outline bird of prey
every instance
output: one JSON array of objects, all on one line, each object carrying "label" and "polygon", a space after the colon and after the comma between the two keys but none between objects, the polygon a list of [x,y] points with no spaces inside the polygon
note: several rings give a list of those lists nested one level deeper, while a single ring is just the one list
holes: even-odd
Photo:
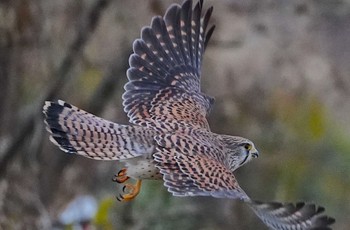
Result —
[{"label": "bird of prey", "polygon": [[[133,53],[129,59],[128,79],[123,96],[123,106],[131,124],[125,125],[114,123],[93,115],[63,101],[46,102],[43,108],[47,130],[51,133],[50,140],[62,150],[71,154],[77,154],[97,160],[116,160],[124,162],[126,167],[119,171],[113,180],[125,184],[124,194],[119,196],[119,200],[131,200],[139,193],[142,179],[163,179],[165,187],[175,196],[210,196],[220,198],[238,199],[246,203],[266,225],[272,229],[329,229],[334,219],[324,214],[324,208],[308,203],[295,203],[263,202],[252,200],[239,185],[234,175],[235,170],[260,155],[252,142],[244,137],[224,135],[211,132],[207,119],[209,113],[214,102],[213,98],[201,92],[200,81],[203,55],[215,26],[208,27],[213,7],[202,13],[203,0],[193,4],[192,0],[186,0],[182,5],[174,4],[169,7],[163,17],[157,16],[153,18],[150,26],[143,27],[140,38],[133,42]],[[136,184],[127,183],[130,177],[136,179]]]}]

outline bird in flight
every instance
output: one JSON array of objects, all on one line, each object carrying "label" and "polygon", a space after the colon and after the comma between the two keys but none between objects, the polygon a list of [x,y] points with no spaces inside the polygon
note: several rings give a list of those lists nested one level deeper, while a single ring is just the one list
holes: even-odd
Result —
[{"label": "bird in flight", "polygon": [[[157,16],[153,18],[150,26],[143,27],[140,38],[133,42],[133,53],[129,59],[130,67],[127,72],[128,82],[124,87],[123,106],[131,124],[127,125],[118,124],[93,115],[61,100],[45,102],[43,109],[47,129],[50,133],[50,140],[66,153],[79,155],[98,160],[117,160],[125,163],[125,167],[114,177],[114,181],[124,184],[124,192],[118,200],[130,201],[139,193],[142,179],[163,179],[165,188],[175,196],[207,196],[236,199],[245,202],[266,225],[272,229],[296,230],[301,229],[329,229],[334,219],[324,214],[324,208],[310,203],[297,203],[263,202],[252,200],[239,185],[234,175],[235,170],[260,155],[253,142],[243,137],[224,135],[211,132],[207,118],[214,102],[213,98],[201,92],[200,81],[203,55],[215,27],[209,27],[209,21],[213,10],[212,6],[204,13],[202,0],[193,5],[192,0],[186,0],[182,5],[174,4],[169,7],[163,17]],[[129,183],[130,178],[136,179],[136,184]]]}]

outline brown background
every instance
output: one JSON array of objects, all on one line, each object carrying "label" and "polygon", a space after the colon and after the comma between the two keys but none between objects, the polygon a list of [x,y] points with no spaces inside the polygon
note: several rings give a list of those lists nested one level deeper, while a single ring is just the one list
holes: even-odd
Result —
[{"label": "brown background", "polygon": [[[98,215],[92,221],[94,226],[101,229],[266,229],[247,207],[236,201],[210,198],[176,198],[167,193],[161,182],[144,182],[141,194],[131,203],[119,203],[114,200],[121,188],[111,182],[112,175],[120,170],[120,165],[114,162],[100,162],[64,154],[48,141],[48,135],[44,129],[41,111],[44,99],[62,99],[110,120],[127,123],[121,104],[121,96],[126,78],[125,74],[133,40],[138,37],[141,27],[149,24],[153,15],[163,14],[172,1],[72,0],[59,1],[1,0],[0,8],[0,229],[50,229],[57,223],[59,215],[71,200],[80,195],[91,195],[97,200],[99,207]],[[241,185],[252,198],[263,200],[310,201],[326,206],[328,213],[337,219],[334,229],[346,229],[350,224],[348,217],[350,210],[350,64],[350,2],[346,0],[275,1],[267,0],[221,0],[205,2],[205,7],[214,5],[213,22],[217,27],[205,54],[202,81],[203,91],[215,97],[216,103],[209,119],[214,132],[244,136],[254,141],[261,153],[260,157],[237,171],[237,177]]]}]

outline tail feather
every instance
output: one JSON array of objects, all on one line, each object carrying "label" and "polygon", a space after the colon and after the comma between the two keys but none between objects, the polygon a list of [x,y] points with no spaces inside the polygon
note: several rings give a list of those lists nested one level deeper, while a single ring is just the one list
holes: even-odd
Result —
[{"label": "tail feather", "polygon": [[319,230],[329,230],[332,228],[328,225],[334,224],[335,219],[324,214],[325,209],[322,207],[318,207],[313,204],[308,204],[301,202],[294,204],[288,203],[284,204],[277,202],[269,202],[251,201],[249,204],[256,214],[266,225],[272,229],[299,230],[312,230],[310,229]]},{"label": "tail feather", "polygon": [[43,112],[45,116],[46,129],[51,133],[50,140],[62,150],[68,153],[77,154],[94,159],[107,160],[119,160],[131,158],[145,154],[152,153],[154,148],[153,139],[153,131],[143,127],[117,124],[100,118],[63,101],[60,100],[56,102],[46,102],[43,108]]}]

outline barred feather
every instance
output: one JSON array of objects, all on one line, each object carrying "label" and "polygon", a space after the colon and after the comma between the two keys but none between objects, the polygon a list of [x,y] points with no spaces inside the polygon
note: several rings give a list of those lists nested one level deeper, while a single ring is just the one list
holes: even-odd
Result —
[{"label": "barred feather", "polygon": [[[187,94],[194,98],[201,98],[191,105],[194,109],[201,108],[207,108],[201,112],[202,122],[206,122],[206,116],[213,102],[212,98],[201,93],[200,88],[200,72],[201,64],[205,48],[214,29],[214,26],[207,30],[208,23],[212,12],[212,7],[201,18],[203,1],[199,1],[192,10],[192,1],[185,1],[181,6],[176,4],[171,5],[168,9],[163,18],[159,16],[152,19],[152,24],[148,27],[144,27],[141,32],[141,39],[137,39],[133,45],[134,52],[129,59],[130,68],[128,69],[127,74],[129,81],[125,86],[125,92],[123,95],[123,101],[124,109],[132,123],[144,126],[152,126],[163,122],[154,118],[160,115],[156,113],[154,109],[160,107],[157,103],[161,92],[176,90],[176,94]],[[196,121],[196,117],[191,117],[192,121]],[[170,102],[169,106],[174,107]],[[192,126],[192,122],[188,123]]]},{"label": "barred feather", "polygon": [[146,128],[127,125],[122,125],[111,122],[95,116],[63,101],[59,100],[58,102],[46,102],[42,112],[45,114],[45,121],[47,130],[51,133],[50,140],[62,150],[68,153],[81,155],[87,157],[100,160],[120,160],[153,153],[154,145],[153,137],[155,132]]},{"label": "barred feather", "polygon": [[331,229],[330,225],[336,221],[333,218],[329,217],[324,214],[324,207],[318,207],[313,204],[307,204],[303,202],[298,203],[294,204],[289,203],[283,204],[279,202],[269,202],[251,201],[249,204],[250,206],[263,222],[272,229],[299,230],[312,230],[329,230]]},{"label": "barred feather", "polygon": [[158,144],[157,151],[154,155],[154,158],[165,182],[165,186],[167,186],[169,191],[176,195],[185,196],[211,196],[221,198],[228,198],[246,200],[250,199],[240,187],[235,177],[225,164],[225,159],[221,157],[225,150],[220,146],[219,141],[213,133],[207,132],[208,137],[204,134],[200,132],[192,132],[191,135],[172,134],[158,135],[155,138]]}]

